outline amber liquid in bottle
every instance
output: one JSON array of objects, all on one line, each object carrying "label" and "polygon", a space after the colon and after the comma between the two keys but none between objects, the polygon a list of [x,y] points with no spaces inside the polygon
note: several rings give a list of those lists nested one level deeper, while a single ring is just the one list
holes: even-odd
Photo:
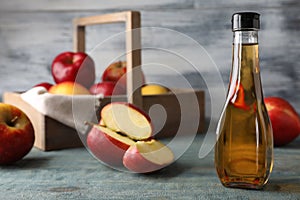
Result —
[{"label": "amber liquid in bottle", "polygon": [[[253,36],[257,37],[257,31],[249,31],[245,32],[235,32],[233,47],[233,64],[232,68],[229,88],[226,101],[217,129],[217,135],[218,139],[215,148],[215,164],[217,173],[222,184],[227,187],[233,187],[255,189],[261,189],[266,183],[272,170],[273,162],[273,147],[272,130],[267,111],[263,99],[263,95],[261,86],[257,38],[253,40]],[[243,41],[245,36],[251,38],[245,38],[248,42],[244,44]]]}]

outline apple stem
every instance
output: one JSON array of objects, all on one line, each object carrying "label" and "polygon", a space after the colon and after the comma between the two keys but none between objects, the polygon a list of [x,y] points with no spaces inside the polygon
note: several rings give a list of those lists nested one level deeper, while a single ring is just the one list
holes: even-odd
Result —
[{"label": "apple stem", "polygon": [[98,124],[93,123],[88,121],[85,121],[84,124],[87,125],[92,126],[96,126],[105,127],[105,126]]},{"label": "apple stem", "polygon": [[18,116],[16,116],[9,122],[13,124],[14,124],[18,118]]},{"label": "apple stem", "polygon": [[87,125],[92,126],[97,125],[93,123],[88,121],[85,121],[84,124]]}]

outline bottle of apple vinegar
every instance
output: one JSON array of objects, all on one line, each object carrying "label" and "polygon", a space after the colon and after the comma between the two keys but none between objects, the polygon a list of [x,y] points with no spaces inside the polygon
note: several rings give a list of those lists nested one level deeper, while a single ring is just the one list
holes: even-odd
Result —
[{"label": "bottle of apple vinegar", "polygon": [[260,75],[258,48],[258,31],[260,27],[260,14],[251,12],[233,13],[232,20],[233,42],[233,56],[230,80],[226,102],[217,127],[217,142],[215,148],[215,165],[217,173],[222,184],[227,187],[232,187],[256,189],[262,188],[266,183],[272,170],[273,162],[273,146],[272,129],[266,108],[263,100],[263,96]]}]

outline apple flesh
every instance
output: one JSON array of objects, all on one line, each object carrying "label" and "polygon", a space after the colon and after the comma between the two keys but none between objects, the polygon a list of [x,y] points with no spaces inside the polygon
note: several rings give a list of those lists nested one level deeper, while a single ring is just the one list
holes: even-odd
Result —
[{"label": "apple flesh", "polygon": [[289,102],[279,97],[268,97],[264,99],[270,120],[272,125],[273,133],[274,146],[282,146],[287,144],[293,141],[300,133],[300,119],[298,114]]},{"label": "apple flesh", "polygon": [[78,83],[66,81],[55,85],[50,88],[48,92],[52,94],[70,95],[89,95],[90,93],[88,89],[87,89],[83,86]]},{"label": "apple flesh", "polygon": [[153,139],[149,141],[138,141],[133,145],[129,147],[129,148],[124,155],[123,159],[123,163],[126,168],[134,172],[139,173],[147,173],[151,172],[156,171],[165,167],[170,164],[174,161],[174,155],[172,151],[166,146],[160,142]]},{"label": "apple flesh", "polygon": [[95,65],[93,59],[87,54],[83,52],[64,52],[56,56],[52,63],[51,69],[53,78],[57,84],[63,82],[67,81],[76,82],[82,85],[87,88],[94,84],[95,80]]},{"label": "apple flesh", "polygon": [[24,112],[18,108],[9,104],[0,103],[0,165],[10,164],[15,162],[21,159],[26,155],[27,155],[32,148],[34,143],[35,136],[34,135],[34,130],[31,122]]},{"label": "apple flesh", "polygon": [[125,102],[115,102],[108,104],[102,109],[100,114],[101,118],[99,124],[94,124],[87,137],[87,145],[93,155],[101,161],[110,166],[115,167],[125,167],[133,172],[142,173],[147,173],[155,171],[167,166],[174,161],[174,154],[168,147],[152,138],[152,127],[150,119],[148,115],[133,105]]},{"label": "apple flesh", "polygon": [[98,94],[103,94],[104,96],[121,95],[126,94],[126,90],[114,82],[108,81],[104,81],[106,82],[103,82],[92,85],[90,89],[89,88],[90,93],[95,95]]},{"label": "apple flesh", "polygon": [[123,136],[107,128],[99,126],[100,125],[93,125],[93,126],[89,133],[87,137],[87,145],[94,156],[103,162],[111,166],[115,167],[119,167],[123,166],[122,162],[124,154],[129,147],[135,143],[134,141],[125,136]]},{"label": "apple flesh", "polygon": [[114,102],[105,106],[101,111],[101,118],[106,126],[111,129],[117,132],[120,132],[135,140],[144,140],[150,138],[152,135],[152,126],[150,117],[146,113],[135,106],[129,103],[121,102]]}]

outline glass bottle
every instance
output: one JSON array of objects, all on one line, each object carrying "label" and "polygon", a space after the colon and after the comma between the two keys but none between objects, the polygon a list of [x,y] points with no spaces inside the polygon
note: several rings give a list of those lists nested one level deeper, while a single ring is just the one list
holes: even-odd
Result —
[{"label": "glass bottle", "polygon": [[215,165],[218,176],[222,184],[227,187],[233,187],[253,189],[261,189],[267,182],[273,166],[273,144],[272,129],[264,101],[260,77],[260,73],[258,47],[258,31],[260,27],[259,14],[251,12],[241,12],[233,14],[232,19],[233,43],[233,49],[232,66],[229,86],[226,101],[217,128],[217,142],[215,146]]}]

